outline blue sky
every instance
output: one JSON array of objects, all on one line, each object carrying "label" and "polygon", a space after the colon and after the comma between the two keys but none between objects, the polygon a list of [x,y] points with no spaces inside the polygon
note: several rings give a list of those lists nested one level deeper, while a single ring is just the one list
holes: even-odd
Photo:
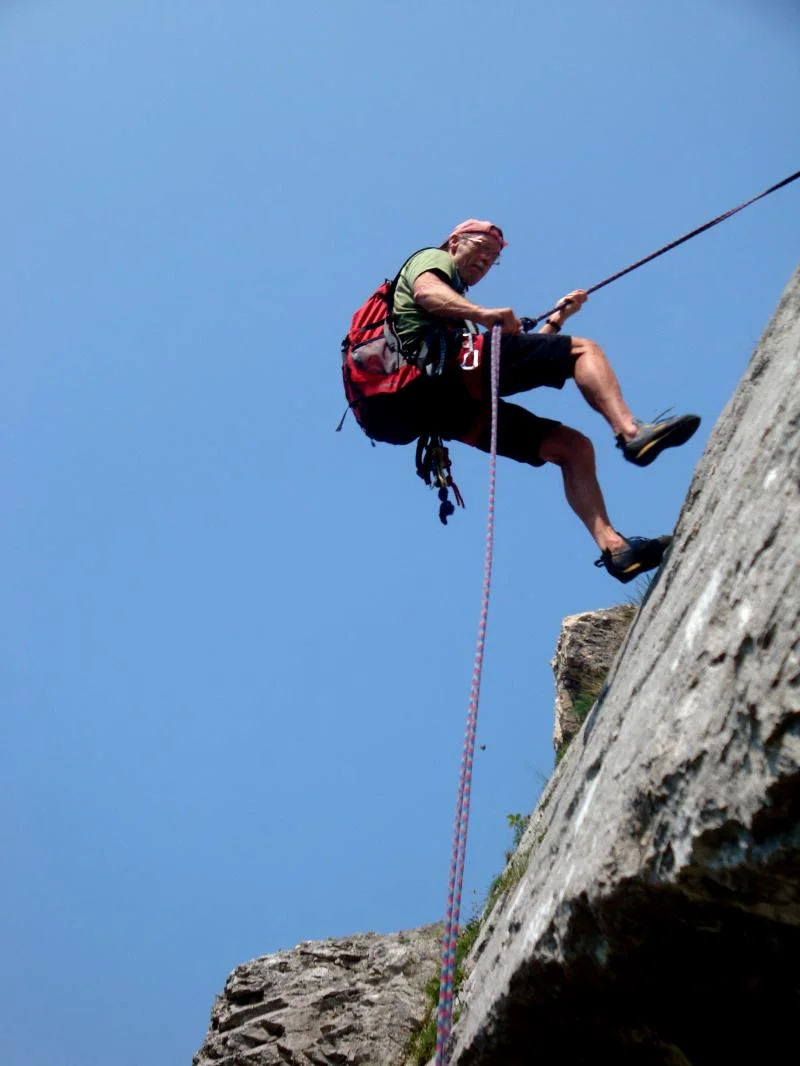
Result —
[{"label": "blue sky", "polygon": [[[589,285],[799,169],[800,10],[792,0],[675,0],[667,5],[569,0],[556,4],[451,2],[283,4],[252,0],[5,0],[0,7],[0,231],[0,329],[3,338],[4,400],[0,429],[3,585],[0,643],[2,853],[0,987],[0,1058],[5,1066],[123,1066],[185,1063],[204,1038],[211,1001],[236,963],[308,939],[417,926],[444,912],[454,800],[480,602],[486,506],[486,457],[453,447],[455,474],[468,505],[444,530],[407,449],[369,446],[350,419],[340,435],[339,343],[355,306],[416,247],[438,242],[465,216],[494,218],[511,241],[500,266],[471,295],[534,316],[572,288]],[[635,412],[646,418],[669,406],[703,415],[698,437],[643,472],[621,463],[608,430],[571,389],[529,396],[528,406],[591,434],[612,518],[623,533],[655,535],[671,530],[701,451],[799,257],[800,182],[593,297],[572,327],[605,346]],[[557,471],[499,465],[496,549],[464,903],[466,917],[502,864],[508,812],[529,811],[553,764],[551,659],[562,616],[625,601],[626,590],[592,565],[596,549],[563,502]]]}]

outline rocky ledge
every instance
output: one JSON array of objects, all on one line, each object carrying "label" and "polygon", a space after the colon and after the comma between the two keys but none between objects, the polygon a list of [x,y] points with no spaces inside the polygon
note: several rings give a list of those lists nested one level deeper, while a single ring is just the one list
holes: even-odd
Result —
[{"label": "rocky ledge", "polygon": [[433,925],[407,932],[387,935],[367,934],[316,942],[304,942],[295,948],[258,958],[234,969],[212,1009],[210,1030],[202,1047],[193,1059],[194,1066],[365,1066],[402,1065],[411,1038],[428,1011],[424,987],[438,972],[440,925]]},{"label": "rocky ledge", "polygon": [[550,661],[554,673],[556,690],[553,741],[557,756],[561,756],[580,728],[590,709],[602,692],[614,659],[631,625],[636,612],[635,604],[627,603],[610,608],[568,616],[563,620],[554,658]]}]

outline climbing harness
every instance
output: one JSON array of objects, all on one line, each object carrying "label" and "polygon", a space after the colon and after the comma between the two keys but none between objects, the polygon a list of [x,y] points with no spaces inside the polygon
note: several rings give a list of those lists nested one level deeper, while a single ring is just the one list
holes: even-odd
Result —
[{"label": "climbing harness", "polygon": [[495,324],[491,333],[491,422],[487,527],[482,602],[458,789],[445,923],[442,944],[442,959],[437,1024],[436,1066],[443,1066],[446,1062],[446,1046],[452,1026],[456,944],[458,935],[463,877],[468,828],[472,771],[476,733],[479,696],[488,613],[493,553],[496,469],[501,327]]},{"label": "climbing harness", "polygon": [[463,498],[451,475],[451,463],[448,450],[439,436],[420,436],[417,443],[416,454],[416,472],[426,485],[438,488],[439,510],[439,519],[443,525],[447,525],[447,518],[455,513],[455,507],[449,498],[448,489],[452,489],[456,504],[462,508],[466,507]]},{"label": "climbing harness", "polygon": [[[727,219],[759,200],[800,178],[800,170],[738,206],[731,209],[639,260],[585,290],[587,294],[591,294],[615,281]],[[534,318],[520,318],[524,332],[530,332],[540,322],[554,314],[565,305],[553,307]]]}]

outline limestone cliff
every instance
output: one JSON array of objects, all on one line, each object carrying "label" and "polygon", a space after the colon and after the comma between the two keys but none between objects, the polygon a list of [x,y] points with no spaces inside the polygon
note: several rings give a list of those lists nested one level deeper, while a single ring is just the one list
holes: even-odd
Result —
[{"label": "limestone cliff", "polygon": [[687,496],[668,559],[633,625],[604,692],[568,751],[520,846],[528,867],[518,885],[499,902],[472,954],[473,967],[451,1044],[453,1066],[507,1066],[556,1058],[567,1063],[711,1064],[779,1062],[794,1041],[800,980],[800,662],[800,271],[788,286],[740,385],[716,426]]}]

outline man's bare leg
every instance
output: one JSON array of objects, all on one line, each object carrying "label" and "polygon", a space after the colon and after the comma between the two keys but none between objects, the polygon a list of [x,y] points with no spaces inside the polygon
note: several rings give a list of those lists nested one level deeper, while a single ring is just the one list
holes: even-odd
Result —
[{"label": "man's bare leg", "polygon": [[572,337],[572,354],[575,359],[575,381],[582,394],[592,408],[600,413],[608,423],[614,434],[623,436],[626,440],[635,437],[637,430],[636,422],[622,395],[618,380],[602,349],[593,341],[584,338]]},{"label": "man's bare leg", "polygon": [[560,426],[547,435],[541,445],[539,453],[541,458],[561,468],[566,498],[570,506],[582,521],[600,549],[618,552],[625,547],[626,541],[611,524],[600,487],[597,479],[593,445],[589,439],[579,432],[566,426]]}]

